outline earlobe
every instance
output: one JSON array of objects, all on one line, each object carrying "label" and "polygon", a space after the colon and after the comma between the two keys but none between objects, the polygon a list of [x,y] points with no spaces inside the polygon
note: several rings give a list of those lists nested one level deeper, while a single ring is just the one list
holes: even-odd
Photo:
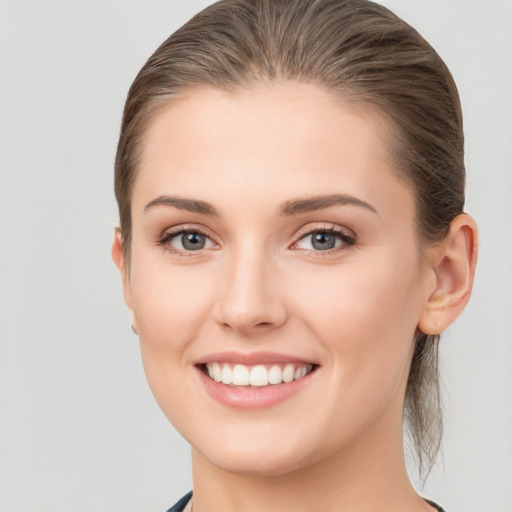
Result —
[{"label": "earlobe", "polygon": [[433,248],[432,270],[435,276],[435,287],[430,292],[418,324],[418,328],[422,333],[434,335],[443,331],[460,315],[467,303],[471,293],[476,265],[478,240],[476,223],[471,217],[465,214],[460,214],[451,223],[449,233],[440,245]]},{"label": "earlobe", "polygon": [[124,299],[129,311],[131,322],[131,327],[134,333],[138,335],[138,329],[137,324],[132,306],[132,299],[130,282],[128,270],[127,268],[123,242],[120,227],[115,228],[114,238],[111,251],[113,260],[120,273],[122,281]]}]

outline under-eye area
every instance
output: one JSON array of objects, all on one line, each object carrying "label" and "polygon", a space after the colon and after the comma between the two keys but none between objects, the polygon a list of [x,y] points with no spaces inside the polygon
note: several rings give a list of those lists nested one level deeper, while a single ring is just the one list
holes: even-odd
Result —
[{"label": "under-eye area", "polygon": [[315,371],[319,366],[311,363],[294,363],[263,365],[264,364],[252,365],[235,364],[224,362],[214,362],[197,365],[203,373],[216,382],[232,386],[244,386],[259,387],[289,383],[301,379]]}]

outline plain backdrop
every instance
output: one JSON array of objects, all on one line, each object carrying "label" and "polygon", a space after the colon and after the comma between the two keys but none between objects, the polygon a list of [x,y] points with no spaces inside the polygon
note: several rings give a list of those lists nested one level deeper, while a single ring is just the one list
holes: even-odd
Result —
[{"label": "plain backdrop", "polygon": [[[88,0],[0,0],[0,493],[0,512],[122,512],[164,511],[191,487],[189,449],[160,412],[144,379],[136,337],[132,334],[122,300],[120,282],[110,258],[110,247],[117,216],[112,189],[112,168],[123,103],[131,81],[148,56],[173,31],[209,1],[196,0]],[[446,411],[446,428],[443,455],[422,492],[454,512],[512,512],[512,0],[388,0],[383,2],[413,25],[433,44],[452,70],[461,93],[466,125],[468,186],[467,210],[477,219],[481,234],[480,259],[472,302],[442,341],[442,374]]]}]

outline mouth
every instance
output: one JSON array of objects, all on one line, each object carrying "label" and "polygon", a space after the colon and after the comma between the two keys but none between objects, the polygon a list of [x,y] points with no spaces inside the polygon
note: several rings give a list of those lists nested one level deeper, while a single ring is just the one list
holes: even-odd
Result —
[{"label": "mouth", "polygon": [[231,409],[246,410],[260,410],[271,408],[287,401],[305,389],[310,389],[320,367],[317,362],[289,355],[266,351],[247,353],[232,351],[226,351],[211,354],[196,362],[194,366],[205,390],[218,403]]},{"label": "mouth", "polygon": [[246,365],[238,363],[234,363],[218,361],[200,364],[198,366],[202,373],[213,381],[235,388],[240,387],[248,387],[259,388],[270,387],[285,384],[289,384],[302,379],[317,369],[317,365],[310,363],[286,363],[264,364]]}]

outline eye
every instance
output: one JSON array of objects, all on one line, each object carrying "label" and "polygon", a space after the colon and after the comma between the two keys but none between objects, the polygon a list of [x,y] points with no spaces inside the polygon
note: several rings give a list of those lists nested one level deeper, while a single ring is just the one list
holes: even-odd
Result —
[{"label": "eye", "polygon": [[354,244],[355,243],[354,239],[341,231],[333,228],[328,229],[317,229],[309,231],[308,233],[304,235],[293,245],[292,249],[300,249],[312,251],[324,251],[322,252],[337,250]]},{"label": "eye", "polygon": [[188,230],[182,229],[179,231],[167,232],[159,242],[161,245],[165,246],[173,253],[188,253],[210,248],[214,246],[213,241],[205,234],[197,230]]}]

